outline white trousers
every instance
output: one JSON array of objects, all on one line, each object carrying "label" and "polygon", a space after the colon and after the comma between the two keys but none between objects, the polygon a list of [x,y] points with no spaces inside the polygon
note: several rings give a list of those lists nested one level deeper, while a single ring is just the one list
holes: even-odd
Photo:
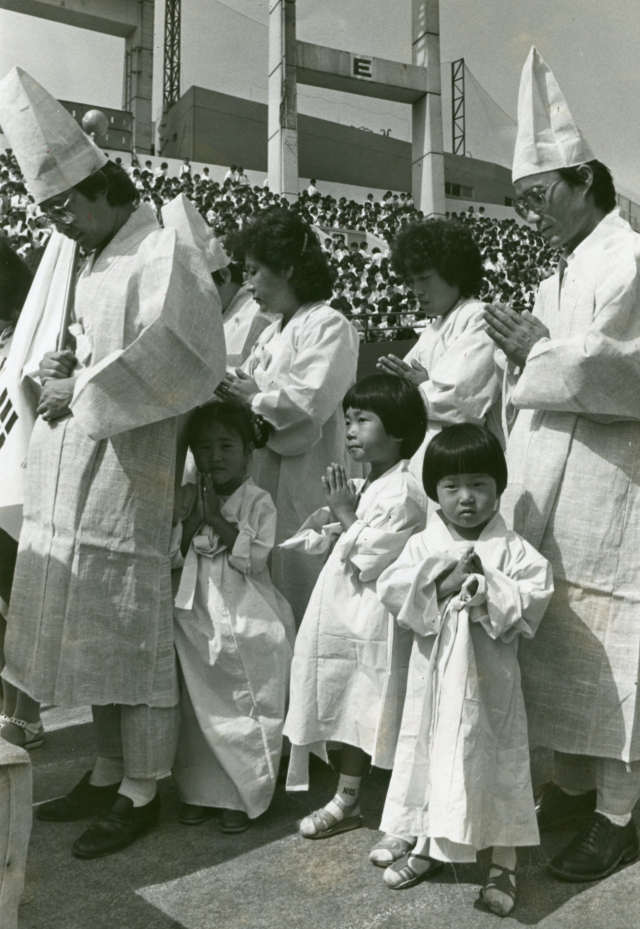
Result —
[{"label": "white trousers", "polygon": [[136,779],[145,779],[164,776],[170,772],[176,751],[179,727],[179,705],[172,707],[152,707],[145,705],[130,705],[110,704],[102,706],[92,706],[95,739],[98,756],[123,760],[125,776]]}]

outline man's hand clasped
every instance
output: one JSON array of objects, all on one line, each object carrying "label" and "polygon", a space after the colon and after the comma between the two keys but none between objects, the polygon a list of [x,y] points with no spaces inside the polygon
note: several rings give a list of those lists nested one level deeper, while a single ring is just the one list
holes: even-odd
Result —
[{"label": "man's hand clasped", "polygon": [[43,388],[37,408],[37,413],[46,421],[50,422],[70,414],[70,406],[73,396],[75,384],[75,380],[72,376],[73,371],[77,364],[77,359],[73,351],[67,350],[59,352],[46,352],[39,366],[39,375]]},{"label": "man's hand clasped", "polygon": [[542,323],[527,310],[520,313],[505,305],[499,304],[486,304],[484,313],[484,317],[488,334],[511,362],[521,368],[524,367],[531,351],[535,344],[544,338],[549,338],[550,334],[546,326]]}]

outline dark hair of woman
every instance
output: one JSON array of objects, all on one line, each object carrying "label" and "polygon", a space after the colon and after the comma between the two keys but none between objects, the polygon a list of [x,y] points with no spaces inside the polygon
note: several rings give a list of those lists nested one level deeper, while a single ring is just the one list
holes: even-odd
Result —
[{"label": "dark hair of woman", "polygon": [[502,494],[507,486],[508,474],[504,452],[497,438],[488,429],[472,424],[458,424],[445,427],[427,445],[423,466],[423,486],[429,498],[437,502],[437,486],[440,480],[451,475],[470,474],[487,474],[495,480],[498,496]]},{"label": "dark hair of woman", "polygon": [[273,272],[279,274],[292,269],[288,282],[301,304],[323,300],[327,300],[331,297],[335,275],[329,265],[318,238],[309,225],[291,210],[287,208],[276,208],[257,213],[245,223],[242,229],[230,235],[227,244],[235,261],[244,261],[247,256],[265,265]]},{"label": "dark hair of woman", "polygon": [[[593,198],[595,205],[605,213],[611,212],[617,205],[615,188],[613,178],[610,169],[596,159],[585,163],[593,171],[593,181],[588,194]],[[585,184],[584,172],[581,171],[582,166],[563,168],[558,169],[558,173],[565,182],[571,186],[581,186]]]},{"label": "dark hair of woman", "polygon": [[220,423],[230,432],[239,435],[246,450],[250,444],[255,448],[261,448],[266,444],[271,428],[263,419],[244,407],[235,404],[220,402],[212,402],[197,409],[192,415],[187,428],[187,441],[191,448],[202,430],[209,428],[215,423]]},{"label": "dark hair of woman", "polygon": [[479,294],[482,285],[484,272],[481,254],[471,232],[465,227],[451,220],[431,219],[412,223],[403,228],[395,239],[392,246],[391,263],[393,270],[407,282],[411,277],[433,268],[447,284],[459,287],[461,297],[470,297]]},{"label": "dark hair of woman", "polygon": [[75,189],[91,201],[95,201],[101,193],[105,193],[107,202],[112,206],[122,206],[136,202],[139,198],[139,192],[129,175],[124,168],[108,160],[103,167],[75,185]]},{"label": "dark hair of woman", "polygon": [[343,400],[343,409],[345,413],[349,409],[373,412],[379,417],[388,435],[401,439],[400,453],[402,458],[410,458],[419,448],[425,436],[427,427],[427,417],[425,407],[420,390],[405,379],[387,374],[373,374],[360,380],[350,388]]},{"label": "dark hair of woman", "polygon": [[32,274],[26,263],[11,247],[4,237],[0,235],[0,318],[4,320],[11,319],[16,312],[21,310],[30,288],[32,280]]}]

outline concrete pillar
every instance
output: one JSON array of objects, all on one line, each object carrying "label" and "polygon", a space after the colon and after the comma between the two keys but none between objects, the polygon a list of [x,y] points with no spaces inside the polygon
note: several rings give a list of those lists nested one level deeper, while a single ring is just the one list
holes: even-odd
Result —
[{"label": "concrete pillar", "polygon": [[153,144],[152,121],[153,42],[154,22],[154,0],[138,0],[138,24],[134,32],[126,36],[125,65],[128,69],[128,80],[125,78],[125,107],[131,109],[133,116],[133,147],[136,152],[151,153]]},{"label": "concrete pillar", "polygon": [[427,69],[427,94],[412,105],[412,194],[416,208],[422,210],[426,216],[445,215],[444,167],[439,18],[439,0],[412,0],[412,63]]},{"label": "concrete pillar", "polygon": [[18,907],[24,886],[26,858],[32,823],[32,775],[30,759],[25,750],[0,739],[0,926],[4,929],[18,929]]},{"label": "concrete pillar", "polygon": [[298,196],[297,88],[296,75],[296,19],[295,0],[269,0],[269,68],[268,91],[268,176],[270,190],[294,201]]}]

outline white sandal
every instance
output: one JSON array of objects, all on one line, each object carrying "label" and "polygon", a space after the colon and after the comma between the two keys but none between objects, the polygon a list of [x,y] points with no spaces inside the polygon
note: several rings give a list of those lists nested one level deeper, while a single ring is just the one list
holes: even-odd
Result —
[{"label": "white sandal", "polygon": [[8,742],[23,748],[28,751],[40,747],[43,743],[44,726],[41,720],[36,723],[29,723],[16,717],[5,718],[5,720],[0,731],[0,736]]}]

